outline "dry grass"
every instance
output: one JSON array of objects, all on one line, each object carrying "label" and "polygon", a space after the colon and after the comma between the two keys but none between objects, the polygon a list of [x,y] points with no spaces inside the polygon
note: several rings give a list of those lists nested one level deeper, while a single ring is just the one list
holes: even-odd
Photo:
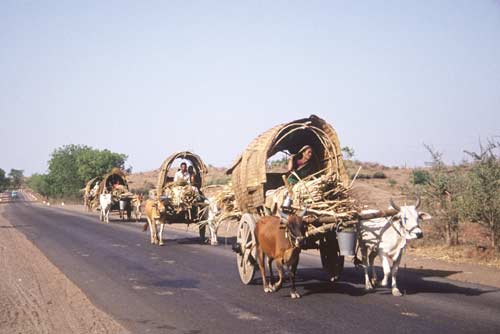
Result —
[{"label": "dry grass", "polygon": [[460,245],[451,247],[444,245],[425,245],[421,246],[410,246],[409,253],[430,259],[436,259],[456,263],[479,264],[495,268],[500,269],[500,258],[499,254],[494,252],[493,249],[485,249],[470,245]]}]

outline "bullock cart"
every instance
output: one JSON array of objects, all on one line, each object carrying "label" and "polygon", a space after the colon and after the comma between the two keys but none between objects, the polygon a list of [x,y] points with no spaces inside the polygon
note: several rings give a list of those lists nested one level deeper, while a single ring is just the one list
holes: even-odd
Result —
[{"label": "bullock cart", "polygon": [[[344,265],[344,258],[339,249],[338,232],[339,227],[348,227],[354,225],[357,213],[354,201],[348,196],[349,178],[345,168],[338,137],[332,126],[318,116],[312,115],[310,117],[275,126],[262,134],[252,141],[242,155],[238,157],[227,173],[232,175],[232,187],[237,205],[242,213],[237,232],[236,243],[232,246],[237,255],[237,264],[240,277],[244,284],[249,284],[254,276],[256,265],[256,240],[254,232],[256,222],[264,215],[278,215],[282,212],[296,212],[306,209],[306,214],[303,219],[307,224],[306,242],[302,249],[319,249],[323,268],[331,275],[332,281],[340,276]],[[301,177],[293,171],[295,181],[292,185],[286,168],[278,172],[270,170],[272,159],[276,154],[285,156],[282,161],[290,155],[298,153],[306,144],[312,148],[315,167],[310,175]]]},{"label": "bullock cart", "polygon": [[[205,235],[207,219],[209,208],[205,197],[200,190],[203,187],[207,171],[207,167],[199,156],[191,152],[184,151],[173,154],[165,159],[161,165],[156,190],[149,196],[162,201],[165,205],[166,213],[166,223],[175,223],[198,224],[200,239],[205,242]],[[189,166],[193,166],[193,182],[182,179],[174,181],[175,174],[179,169],[173,168],[176,161],[185,163]]]},{"label": "bullock cart", "polygon": [[99,189],[99,185],[102,180],[102,176],[98,176],[89,180],[86,184],[85,188],[84,188],[80,191],[83,192],[83,196],[84,206],[88,209],[86,210],[91,211],[95,208],[99,206],[99,195],[98,191]]},{"label": "bullock cart", "polygon": [[[99,185],[99,189],[98,191],[99,195],[104,194],[111,194],[112,201],[110,211],[118,211],[120,217],[124,222],[125,218],[125,214],[128,221],[132,221],[132,206],[131,201],[134,195],[134,194],[130,192],[126,175],[123,171],[118,168],[113,168],[111,172],[105,175]],[[99,201],[99,196],[96,196],[96,200]]]}]

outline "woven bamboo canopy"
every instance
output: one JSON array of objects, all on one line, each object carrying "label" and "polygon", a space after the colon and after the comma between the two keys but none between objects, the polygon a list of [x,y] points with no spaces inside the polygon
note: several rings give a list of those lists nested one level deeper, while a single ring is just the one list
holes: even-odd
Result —
[{"label": "woven bamboo canopy", "polygon": [[204,183],[204,177],[208,170],[206,166],[198,155],[188,151],[184,151],[182,152],[174,153],[165,160],[161,166],[160,171],[158,178],[157,189],[157,193],[161,194],[164,186],[173,180],[168,177],[168,173],[174,161],[178,159],[188,160],[193,167],[196,173],[201,179],[201,187]]},{"label": "woven bamboo canopy", "polygon": [[232,175],[232,183],[237,203],[242,211],[254,212],[258,208],[264,205],[265,199],[266,184],[269,180],[270,175],[266,173],[266,166],[268,158],[279,152],[297,153],[305,145],[310,145],[319,162],[323,174],[336,174],[338,178],[346,187],[349,183],[349,178],[344,166],[341,149],[337,135],[332,126],[324,120],[312,114],[310,117],[275,126],[254,139],[243,153],[226,173]]},{"label": "woven bamboo canopy", "polygon": [[112,189],[113,184],[117,182],[122,185],[128,190],[128,183],[125,172],[121,170],[118,168],[113,168],[112,171],[104,176],[99,186],[99,193],[101,194],[106,192],[110,192]]},{"label": "woven bamboo canopy", "polygon": [[84,192],[85,194],[89,194],[94,185],[96,181],[100,182],[102,181],[102,177],[100,175],[89,180],[86,184],[85,189],[84,187]]}]

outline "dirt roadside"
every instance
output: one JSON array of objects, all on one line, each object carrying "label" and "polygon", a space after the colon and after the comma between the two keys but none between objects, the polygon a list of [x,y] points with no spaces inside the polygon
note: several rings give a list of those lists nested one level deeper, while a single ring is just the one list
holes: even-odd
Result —
[{"label": "dirt roadside", "polygon": [[75,285],[60,271],[20,232],[2,216],[6,205],[0,205],[0,333],[7,334],[13,334],[46,333],[50,334],[85,333],[107,333],[111,334],[128,332],[109,316],[95,307],[80,289]]}]

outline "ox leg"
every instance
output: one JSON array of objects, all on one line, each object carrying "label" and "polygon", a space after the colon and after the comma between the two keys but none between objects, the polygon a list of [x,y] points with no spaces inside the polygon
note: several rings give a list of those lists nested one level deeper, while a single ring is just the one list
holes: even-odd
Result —
[{"label": "ox leg", "polygon": [[156,244],[157,242],[157,238],[156,225],[154,221],[153,223],[149,217],[147,218],[150,229],[150,238],[151,244]]},{"label": "ox leg", "polygon": [[291,293],[291,298],[293,299],[297,299],[301,297],[299,293],[296,290],[295,284],[296,272],[298,264],[298,258],[296,263],[295,261],[291,266],[290,275],[291,286],[292,284]]},{"label": "ox leg", "polygon": [[160,227],[158,237],[160,247],[161,246],[165,245],[164,244],[163,237],[162,238],[164,226],[166,224],[160,223]]},{"label": "ox leg", "polygon": [[268,262],[268,265],[270,273],[269,286],[274,289],[273,285],[274,283],[274,276],[272,268],[273,259],[268,256],[267,258]]},{"label": "ox leg", "polygon": [[368,258],[369,262],[369,266],[371,267],[372,273],[372,277],[370,281],[373,287],[374,285],[374,288],[377,284],[377,280],[378,281],[376,269],[374,265],[374,261],[377,255],[375,252],[372,252],[369,256]]},{"label": "ox leg", "polygon": [[272,290],[267,284],[265,268],[264,255],[264,254],[261,248],[257,245],[257,254],[259,270],[261,274],[263,284],[263,288],[265,293],[269,293],[273,291]]},{"label": "ox leg", "polygon": [[396,277],[398,272],[400,262],[402,255],[401,253],[397,258],[398,259],[394,260],[393,265],[391,271],[392,285],[392,295],[395,296],[402,296],[402,294],[398,288],[397,285]]},{"label": "ox leg", "polygon": [[362,256],[363,267],[365,276],[365,289],[366,291],[370,291],[374,288],[370,280],[369,274],[368,271],[369,262],[368,259],[369,251],[368,249],[363,247],[361,250]]},{"label": "ox leg", "polygon": [[215,222],[209,220],[208,225],[210,233],[210,242],[212,246],[218,245],[217,234],[217,227]]},{"label": "ox leg", "polygon": [[384,275],[383,279],[380,286],[387,287],[388,283],[388,279],[391,272],[391,267],[388,256],[385,254],[379,254],[380,259],[382,264]]},{"label": "ox leg", "polygon": [[283,265],[281,261],[281,259],[275,259],[275,263],[277,268],[279,279],[278,277],[278,282],[277,282],[273,285],[273,289],[274,291],[278,291],[282,286],[283,280]]}]

